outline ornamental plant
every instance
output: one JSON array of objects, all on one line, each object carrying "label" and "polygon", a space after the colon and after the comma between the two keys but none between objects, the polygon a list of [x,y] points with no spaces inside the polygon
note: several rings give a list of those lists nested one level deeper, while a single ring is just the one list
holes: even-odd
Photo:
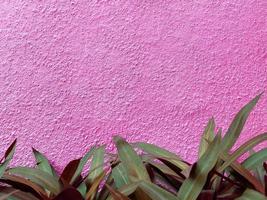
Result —
[{"label": "ornamental plant", "polygon": [[[239,111],[224,135],[220,129],[216,131],[214,119],[210,119],[202,136],[199,147],[198,160],[194,163],[187,162],[174,153],[155,145],[142,142],[129,143],[119,136],[115,136],[113,140],[117,149],[117,154],[105,153],[105,146],[94,146],[81,158],[69,162],[60,175],[43,154],[33,148],[33,154],[36,160],[35,167],[20,166],[16,167],[9,167],[8,165],[13,156],[16,144],[16,140],[12,143],[1,160],[0,171],[0,200],[6,199],[11,200],[234,200],[267,200],[267,163],[267,147],[256,152],[252,149],[260,143],[267,140],[267,133],[259,134],[232,151],[231,150],[239,137],[249,114],[261,96],[259,94]],[[250,153],[244,160],[239,161],[240,157],[247,153]],[[91,164],[87,171],[87,163]]]}]

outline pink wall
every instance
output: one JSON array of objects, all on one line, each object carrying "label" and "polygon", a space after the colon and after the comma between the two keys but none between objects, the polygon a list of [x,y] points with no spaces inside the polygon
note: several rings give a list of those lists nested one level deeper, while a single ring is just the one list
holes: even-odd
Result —
[{"label": "pink wall", "polygon": [[[19,141],[18,152],[15,160],[20,163],[31,163],[30,147],[33,146],[44,152],[60,169],[69,160],[82,155],[89,146],[97,142],[110,144],[112,135],[121,134],[132,141],[139,140],[152,142],[180,153],[184,157],[194,161],[200,136],[209,117],[214,116],[219,127],[226,129],[234,115],[244,103],[260,92],[266,90],[267,82],[267,28],[266,20],[267,0],[176,0],[80,0],[0,0],[0,125],[1,153],[11,140],[17,137]],[[241,139],[243,141],[262,131],[267,129],[267,95],[266,92],[249,120]]]}]

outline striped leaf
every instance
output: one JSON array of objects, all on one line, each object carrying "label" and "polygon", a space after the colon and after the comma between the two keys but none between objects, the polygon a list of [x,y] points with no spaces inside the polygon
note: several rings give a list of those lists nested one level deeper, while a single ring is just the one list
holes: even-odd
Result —
[{"label": "striped leaf", "polygon": [[225,135],[222,141],[223,144],[222,149],[223,151],[228,152],[233,146],[237,140],[240,135],[241,132],[250,113],[258,101],[261,95],[262,94],[260,94],[253,99],[238,112],[230,126]]},{"label": "striped leaf", "polygon": [[209,172],[213,169],[217,162],[219,157],[219,155],[221,148],[221,137],[220,135],[216,135],[215,139],[211,143],[206,151],[196,164],[192,167],[189,178],[186,179],[179,190],[178,194],[178,198],[182,200],[196,200],[203,188],[206,182]]},{"label": "striped leaf", "polygon": [[181,160],[181,158],[175,154],[164,149],[156,146],[156,145],[140,142],[136,143],[133,144],[133,145],[139,148],[149,154],[150,154],[159,159],[162,159],[167,161],[173,164],[182,170],[182,171],[188,168],[189,167],[188,164],[187,164]]},{"label": "striped leaf", "polygon": [[210,119],[206,127],[205,128],[203,135],[202,135],[200,144],[199,149],[199,153],[198,157],[200,158],[206,151],[207,150],[209,145],[212,140],[213,142],[213,140],[215,136],[214,132],[215,126],[215,122],[213,117],[212,119]]},{"label": "striped leaf", "polygon": [[112,176],[114,180],[116,188],[120,188],[125,185],[129,184],[130,182],[127,172],[124,166],[124,165],[120,164],[122,163],[119,164],[113,168],[111,174],[112,172]]},{"label": "striped leaf", "polygon": [[14,156],[17,141],[16,138],[11,145],[10,145],[6,151],[4,156],[1,160],[5,159],[3,160],[5,161],[1,163],[0,166],[0,178],[2,177],[8,165],[13,157],[13,154]]},{"label": "striped leaf", "polygon": [[91,163],[89,175],[88,176],[86,182],[90,184],[98,177],[103,173],[104,163],[104,161],[105,147],[103,146],[96,148],[93,153],[93,158]]},{"label": "striped leaf", "polygon": [[150,179],[145,167],[144,167],[143,163],[141,159],[134,150],[125,140],[118,136],[114,137],[114,139],[118,152],[119,158],[124,166],[128,174],[142,180],[150,181]]},{"label": "striped leaf", "polygon": [[81,175],[82,172],[84,167],[95,151],[95,147],[92,147],[85,155],[81,160],[80,158],[80,161],[74,174],[71,179],[70,183],[73,184],[77,178]]},{"label": "striped leaf", "polygon": [[58,178],[58,176],[55,170],[48,160],[43,154],[36,150],[37,149],[32,148],[34,156],[36,161],[36,165],[39,169],[44,171],[45,172],[46,172],[51,175]]},{"label": "striped leaf", "polygon": [[242,166],[249,170],[255,169],[259,166],[262,166],[263,164],[263,162],[267,161],[267,148],[261,150],[257,152],[256,152],[251,155],[246,159],[242,162]]},{"label": "striped leaf", "polygon": [[218,168],[217,171],[220,173],[226,169],[230,164],[245,153],[247,152],[260,143],[266,140],[267,140],[267,133],[263,133],[263,134],[257,136],[248,141],[242,145],[229,156],[227,160],[223,163],[223,165]]}]

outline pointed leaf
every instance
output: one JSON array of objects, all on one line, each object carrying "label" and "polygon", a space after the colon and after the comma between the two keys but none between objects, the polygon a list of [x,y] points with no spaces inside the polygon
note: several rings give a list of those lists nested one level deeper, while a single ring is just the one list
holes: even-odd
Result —
[{"label": "pointed leaf", "polygon": [[90,170],[89,174],[87,178],[87,183],[92,183],[94,179],[95,179],[101,175],[103,173],[104,161],[105,147],[103,146],[96,148],[93,154],[93,158],[91,163]]},{"label": "pointed leaf", "polygon": [[182,170],[184,170],[188,168],[188,164],[187,164],[181,160],[181,158],[175,154],[164,149],[156,146],[156,145],[146,143],[138,142],[139,143],[134,143],[133,145],[152,155],[158,158],[160,158],[165,159],[178,167]]},{"label": "pointed leaf", "polygon": [[211,141],[213,141],[213,140],[215,136],[214,132],[215,126],[215,122],[213,117],[212,119],[210,119],[206,127],[205,128],[204,132],[202,136],[199,148],[199,153],[198,157],[200,158],[206,151]]},{"label": "pointed leaf", "polygon": [[234,161],[242,155],[253,148],[254,147],[260,143],[266,140],[267,140],[267,133],[263,133],[263,134],[257,136],[248,141],[242,145],[228,157],[228,158],[223,164],[223,165],[218,168],[217,171],[220,173],[228,167]]},{"label": "pointed leaf", "polygon": [[[235,162],[232,162],[230,166],[240,175],[243,177],[254,186],[256,190],[260,192],[264,192],[264,188],[262,184],[245,168],[240,164],[238,162],[234,161]],[[221,159],[225,161],[228,160],[228,155],[225,153],[221,153],[220,155]]]},{"label": "pointed leaf", "polygon": [[46,172],[51,175],[58,178],[58,176],[55,170],[48,160],[43,154],[36,150],[37,149],[32,148],[34,156],[36,160],[36,164],[39,169],[44,171],[45,172]]},{"label": "pointed leaf", "polygon": [[[264,177],[266,173],[266,172],[263,165],[264,161],[263,160],[260,164],[256,165],[257,166],[253,169],[254,168],[250,169],[254,174],[255,176],[261,183],[266,188]],[[255,155],[255,152],[252,148],[249,152],[250,154],[250,158],[254,153]]]},{"label": "pointed leaf", "polygon": [[90,188],[86,195],[86,199],[85,197],[86,200],[90,200],[94,199],[94,197],[101,182],[103,180],[105,176],[105,172],[103,171],[99,176],[94,179]]},{"label": "pointed leaf", "polygon": [[8,148],[5,153],[5,159],[7,160],[12,159],[12,158],[14,154],[17,141],[17,140],[16,138],[13,142]]},{"label": "pointed leaf", "polygon": [[242,166],[249,170],[254,169],[259,166],[263,164],[267,159],[267,148],[261,150],[257,152],[256,152],[248,157],[247,159],[242,162]]},{"label": "pointed leaf", "polygon": [[121,137],[117,136],[113,138],[116,145],[118,152],[119,157],[121,161],[129,175],[131,175],[141,180],[145,180],[150,181],[150,179],[145,167],[144,166],[141,159],[140,158],[130,145],[124,140]]},{"label": "pointed leaf", "polygon": [[77,178],[81,175],[82,172],[84,167],[89,159],[90,159],[93,154],[95,150],[95,147],[92,147],[85,155],[80,161],[78,166],[74,174],[71,179],[70,183],[73,184]]},{"label": "pointed leaf", "polygon": [[8,165],[13,157],[15,151],[16,145],[17,140],[15,139],[13,142],[8,148],[5,153],[4,159],[5,158],[4,162],[0,164],[0,178],[2,177]]},{"label": "pointed leaf", "polygon": [[70,161],[64,169],[60,177],[60,178],[64,184],[66,186],[70,185],[70,183],[79,165],[80,161],[80,159],[77,159]]},{"label": "pointed leaf", "polygon": [[262,94],[260,94],[253,99],[238,112],[226,133],[222,141],[223,144],[222,149],[223,151],[228,152],[233,146],[240,135],[241,132],[250,113],[258,101],[261,95]]},{"label": "pointed leaf", "polygon": [[190,173],[190,177],[185,180],[180,188],[178,193],[178,197],[182,200],[196,200],[203,188],[206,182],[209,172],[213,169],[217,162],[219,157],[219,155],[221,148],[221,139],[220,135],[216,135],[215,139],[212,142],[209,146],[207,150],[192,169]]}]

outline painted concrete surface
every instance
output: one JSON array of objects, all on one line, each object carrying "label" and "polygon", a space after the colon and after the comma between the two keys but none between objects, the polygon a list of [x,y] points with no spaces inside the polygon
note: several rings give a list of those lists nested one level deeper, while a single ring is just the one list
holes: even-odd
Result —
[{"label": "painted concrete surface", "polygon": [[[0,5],[0,126],[1,153],[14,138],[18,138],[19,143],[15,159],[17,164],[32,164],[31,145],[45,153],[60,170],[71,159],[79,157],[94,143],[106,143],[112,149],[111,141],[112,135],[120,134],[132,141],[145,141],[157,144],[179,153],[183,157],[191,161],[195,160],[200,136],[207,121],[211,116],[215,117],[218,126],[225,131],[236,112],[255,95],[266,90],[267,82],[267,1],[261,0],[181,0],[177,1],[169,0],[63,0],[1,0]],[[267,94],[265,93],[251,116],[239,142],[245,141],[255,135],[267,130]]]}]

